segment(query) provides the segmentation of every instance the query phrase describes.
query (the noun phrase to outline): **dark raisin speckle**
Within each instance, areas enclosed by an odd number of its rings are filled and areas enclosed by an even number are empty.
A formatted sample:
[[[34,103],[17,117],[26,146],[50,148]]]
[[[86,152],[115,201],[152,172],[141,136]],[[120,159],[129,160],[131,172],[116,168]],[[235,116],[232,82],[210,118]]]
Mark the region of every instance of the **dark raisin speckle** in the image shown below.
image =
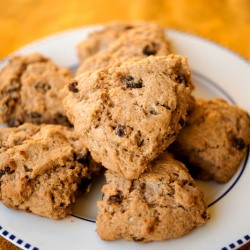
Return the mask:
[[[120,137],[124,137],[126,135],[125,131],[125,127],[121,125],[118,125],[116,128],[116,134]]]
[[[135,81],[135,79],[131,76],[123,76],[122,78],[121,76],[121,81],[126,87],[127,88],[142,88],[142,79],[137,80],[139,81]]]
[[[118,204],[120,204],[123,200],[123,196],[122,192],[118,190],[117,193],[118,194],[112,195],[110,196],[107,202],[109,205],[117,203]]]
[[[4,168],[0,170],[0,178],[5,174],[11,174],[15,171],[11,170],[11,169],[9,165],[7,164],[6,164],[2,167]]]
[[[144,240],[146,238],[140,237],[142,238],[132,237],[132,240],[136,242],[140,242]]]
[[[66,115],[59,113],[55,116],[55,123],[58,124],[64,125],[66,126],[73,127],[73,126],[68,119]]]
[[[149,113],[153,115],[157,115],[157,113],[152,107],[149,111]]]
[[[8,175],[11,171],[11,169],[9,165],[7,163],[5,166],[4,164],[4,169],[5,173],[8,173]]]
[[[69,92],[70,91],[74,93],[80,92],[79,91],[78,87],[77,89],[78,82],[76,81],[74,81],[72,82],[68,85]]]
[[[48,83],[44,82],[39,82],[35,84],[35,88],[38,92],[45,93],[49,90],[51,89],[51,87]]]
[[[185,126],[185,120],[181,117],[179,121],[180,126],[183,127]]]
[[[29,115],[30,117],[35,119],[40,118],[41,118],[42,115],[40,113],[36,112],[33,112],[29,113]]]
[[[144,144],[144,138],[143,140],[141,131],[138,131],[137,134],[137,146],[140,147]]]
[[[208,215],[206,211],[202,213],[201,216],[205,221],[208,217]]]
[[[179,83],[182,84],[183,84],[187,87],[188,86],[186,77],[184,75],[180,74],[178,74],[175,80]]]
[[[17,119],[15,119],[9,118],[7,121],[8,126],[11,127],[16,127],[22,124],[22,122]]]
[[[19,79],[13,79],[11,82],[11,83],[7,91],[8,93],[12,93],[17,91],[20,90],[21,86],[21,83],[17,80]]]
[[[0,170],[0,179],[5,173],[5,171],[4,170]]]
[[[168,110],[172,110],[171,109],[168,105],[159,103],[160,102],[156,102],[155,105],[157,106],[161,106]]]
[[[154,55],[156,55],[158,47],[156,43],[153,42],[147,45],[143,48],[143,54],[147,56]]]
[[[232,143],[234,147],[238,150],[239,150],[239,151],[244,149],[246,145],[243,139],[241,138],[233,137],[232,139]]]

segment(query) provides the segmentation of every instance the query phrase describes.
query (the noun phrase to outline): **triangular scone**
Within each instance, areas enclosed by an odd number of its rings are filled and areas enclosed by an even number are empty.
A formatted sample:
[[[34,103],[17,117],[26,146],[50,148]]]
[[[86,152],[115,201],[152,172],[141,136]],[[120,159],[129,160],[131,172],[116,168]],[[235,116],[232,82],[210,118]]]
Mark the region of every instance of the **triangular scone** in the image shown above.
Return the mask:
[[[169,155],[164,153],[156,160],[152,162],[152,169],[141,175],[139,179],[129,180],[109,171],[106,172],[107,184],[103,187],[102,191],[104,195],[102,201],[98,201],[97,232],[103,240],[114,240],[119,238],[123,238],[129,240],[144,242],[164,240],[183,236],[193,229],[202,225],[208,220],[207,208],[203,198],[203,194],[197,187],[194,181],[183,164],[174,159]]]
[[[80,133],[94,160],[101,163],[105,167],[131,179],[136,178],[147,168],[149,162],[153,160],[167,148],[174,140],[179,131],[185,123],[190,102],[190,95],[192,88],[191,75],[186,58],[176,55],[169,55],[160,57],[152,56],[142,59],[127,61],[109,68],[81,74],[68,86],[68,93],[64,100],[64,106],[68,117],[74,126],[75,130]]]
[[[220,183],[225,183],[230,180],[237,170],[247,150],[247,148],[250,142],[250,118],[248,113],[235,105],[231,105],[226,100],[216,98],[218,99],[202,100],[198,100],[194,106],[187,123],[178,136],[172,147],[172,150],[177,158],[186,162],[193,176],[205,180],[213,180]]]
[[[71,80],[71,75],[69,71],[56,65],[52,60],[37,53],[32,53],[34,54],[21,55],[11,57],[7,65],[0,70],[0,122],[6,123],[10,126],[17,126],[26,122],[29,122],[37,124],[45,123],[66,125],[70,125],[65,114],[62,103],[62,100],[64,96],[63,88]]]
[[[0,130],[0,198],[5,206],[26,211],[39,215],[55,219],[62,219],[72,212],[72,205],[75,203],[77,195],[83,192],[88,191],[92,174],[97,172],[97,165],[90,160],[88,151],[78,136],[72,129],[58,125],[41,125],[25,124],[16,128],[4,128]],[[5,141],[7,134],[8,138]]]

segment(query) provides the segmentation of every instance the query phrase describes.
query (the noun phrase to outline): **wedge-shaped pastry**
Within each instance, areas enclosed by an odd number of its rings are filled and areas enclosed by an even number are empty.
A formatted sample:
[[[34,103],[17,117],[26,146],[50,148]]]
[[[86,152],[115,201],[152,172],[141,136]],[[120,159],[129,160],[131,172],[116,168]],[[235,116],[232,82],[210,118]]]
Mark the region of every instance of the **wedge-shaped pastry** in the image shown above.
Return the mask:
[[[205,180],[214,180],[220,183],[225,183],[230,180],[237,170],[245,154],[250,141],[250,121],[249,114],[235,105],[231,105],[224,100],[220,99],[212,99],[210,100],[198,100],[194,108],[186,125],[177,137],[176,141],[173,145],[172,149],[176,157],[187,163],[193,176]]]
[[[127,24],[112,24],[105,26],[103,30],[94,33],[79,45],[78,49],[80,55],[82,55],[82,62],[75,75],[77,75],[86,71],[98,69],[111,66],[120,61],[123,61],[132,58],[143,58],[151,55],[158,56],[165,56],[171,53],[168,39],[166,36],[163,28],[155,23],[139,22],[141,23]],[[87,56],[88,51],[85,47],[92,46],[100,43],[100,49],[95,52],[92,56]],[[106,46],[101,46],[102,43],[107,43]],[[95,42],[90,43],[93,39]]]
[[[80,193],[88,191],[91,180],[91,175],[98,170],[96,166],[90,159],[88,151],[81,142],[78,137],[71,129],[57,125],[41,125],[25,124],[16,128],[5,128],[0,130],[0,198],[5,205],[11,208],[24,210],[38,215],[60,220],[72,212],[72,206],[75,202],[77,197]],[[7,135],[9,138],[5,141]]]
[[[22,56],[15,56],[11,58],[9,62],[0,72],[0,122],[6,123],[10,126],[17,126],[25,122],[29,122],[37,124],[46,123],[69,125],[69,123],[63,109],[62,100],[64,96],[63,87],[70,81],[71,77],[70,73],[67,69],[60,68],[54,64],[51,60],[39,54],[29,54]]]
[[[108,51],[112,53],[118,53],[117,56],[122,54],[128,58],[132,55],[135,55],[135,48],[137,48],[137,54],[146,56],[153,55],[165,55],[170,53],[169,41],[165,33],[164,28],[156,23],[150,22],[142,22],[138,22],[124,23],[110,23],[104,26],[101,30],[93,32],[85,39],[78,44],[77,49],[80,60],[83,61],[101,51]],[[145,40],[145,42],[141,44],[140,43],[143,39],[147,39],[147,44]]]
[[[152,168],[143,174],[137,179],[133,180],[129,180],[107,170],[106,174],[107,184],[103,187],[102,191],[104,195],[102,201],[98,201],[97,232],[103,240],[114,240],[120,238],[141,242],[157,241],[180,237],[188,233],[193,229],[206,223],[209,217],[202,193],[196,186],[194,181],[183,164],[174,159],[165,152],[156,160],[152,162]]]
[[[101,163],[105,167],[131,179],[136,178],[148,167],[148,163],[154,159],[161,153],[174,141],[177,134],[184,124],[191,99],[190,94],[192,87],[189,69],[186,58],[176,55],[170,55],[165,57],[158,57],[152,56],[142,59],[128,61],[109,68],[91,72],[87,72],[80,75],[68,86],[68,93],[64,100],[64,106],[68,117],[74,126],[76,131],[80,133],[94,160]]]

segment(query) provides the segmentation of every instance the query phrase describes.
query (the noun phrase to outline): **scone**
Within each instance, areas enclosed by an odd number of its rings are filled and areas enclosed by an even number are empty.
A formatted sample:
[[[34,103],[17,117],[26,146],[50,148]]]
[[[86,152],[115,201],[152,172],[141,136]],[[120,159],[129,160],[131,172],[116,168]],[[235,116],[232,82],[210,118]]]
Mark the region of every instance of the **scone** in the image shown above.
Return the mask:
[[[127,178],[133,179],[138,177],[147,167],[149,162],[156,158],[162,152],[174,141],[177,134],[184,124],[186,119],[190,100],[190,94],[192,87],[189,68],[186,58],[176,55],[170,55],[166,57],[156,57],[152,56],[139,60],[132,60],[113,67],[92,72],[87,72],[80,75],[73,82],[69,84],[68,93],[64,100],[64,106],[68,117],[74,126],[75,130],[80,133],[94,160],[101,163],[105,167],[122,175]]]
[[[165,152],[156,160],[152,164],[151,170],[144,173],[138,179],[132,180],[125,179],[119,175],[108,170],[106,173],[107,184],[102,188],[103,196],[103,200],[97,202],[98,209],[97,222],[97,232],[102,240],[114,240],[120,238],[141,242],[157,241],[180,237],[188,233],[193,229],[206,223],[209,217],[202,193],[196,186],[194,181],[183,164],[174,159]]]
[[[170,54],[170,49],[169,42],[166,36],[165,37],[164,29],[158,25],[154,23],[136,23],[138,24],[130,27],[132,28],[122,31],[120,35],[106,46],[105,49],[100,50],[99,52],[90,57],[86,57],[81,64],[76,73],[76,75],[84,72],[88,70],[95,70],[104,67],[108,67],[112,65],[118,61],[123,61],[133,57],[137,58],[141,58],[146,57],[151,55],[160,56],[165,56]],[[97,34],[103,33],[103,37],[107,33],[108,33],[112,30],[112,26],[107,26],[101,31]],[[85,41],[88,42],[88,39]]]
[[[156,23],[150,22],[142,22],[138,22],[124,23],[110,23],[104,26],[101,30],[91,33],[88,37],[78,44],[77,49],[80,60],[83,61],[101,51],[107,50],[110,45],[115,41],[122,36],[129,37],[130,41],[135,40],[142,37],[150,39],[152,42],[154,38],[156,44],[158,40],[167,44],[162,46],[169,50],[169,43],[164,33],[164,29]],[[145,53],[148,51],[148,47],[144,47]],[[125,42],[123,37],[121,41]],[[126,49],[129,51],[128,46]],[[120,50],[120,45],[118,45],[118,46]],[[118,47],[114,46],[114,49]]]
[[[230,180],[237,170],[245,154],[250,141],[250,119],[248,114],[237,106],[228,104],[225,100],[219,99],[212,99],[210,100],[198,100],[191,114],[186,126],[182,130],[178,136],[172,147],[172,149],[176,157],[187,163],[195,177],[205,180],[213,180],[220,183],[225,183]]]
[[[91,176],[96,168],[91,169],[92,164],[87,150],[73,131],[69,128],[58,125],[42,125],[24,124],[17,128],[4,128],[0,130],[0,198],[5,205],[11,208],[18,209],[54,219],[61,219],[72,212],[72,206],[75,202],[78,194],[88,191],[91,181]]]
[[[30,122],[38,124],[45,123],[52,123],[65,125],[69,125],[68,121],[63,108],[62,101],[64,94],[62,90],[65,85],[70,81],[71,76],[69,71],[58,67],[50,60],[39,54],[31,54],[23,56],[16,56],[12,57],[7,65],[0,72],[0,123],[6,123],[10,126],[17,126],[25,122]]]

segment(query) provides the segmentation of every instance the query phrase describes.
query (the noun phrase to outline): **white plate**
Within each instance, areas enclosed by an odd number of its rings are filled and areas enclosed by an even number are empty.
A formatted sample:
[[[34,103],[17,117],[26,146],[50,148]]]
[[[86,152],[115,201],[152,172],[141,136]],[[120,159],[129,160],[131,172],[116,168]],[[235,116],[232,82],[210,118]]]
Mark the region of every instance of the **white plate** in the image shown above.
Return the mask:
[[[96,200],[101,198],[100,188],[104,180],[100,180],[88,195],[81,198],[76,205],[74,214],[61,221],[55,221],[19,211],[8,209],[0,203],[0,235],[23,249],[54,249],[58,250],[79,249],[85,249],[92,250],[96,249],[107,250],[125,249],[144,250],[153,249],[157,250],[180,249],[209,249],[236,249],[250,240],[250,197],[247,191],[250,187],[249,176],[250,176],[249,150],[234,178],[228,183],[224,185],[219,185],[212,182],[198,183],[205,194],[205,198],[208,204],[212,219],[205,225],[193,231],[187,235],[179,239],[143,244],[119,240],[111,242],[101,241],[95,232]],[[215,97],[221,97],[239,105],[250,113],[250,100],[249,96],[250,86],[250,66],[247,61],[230,51],[216,44],[199,37],[172,30],[166,31],[173,44],[176,53],[187,56],[193,73],[193,78],[196,84],[195,96],[208,98]],[[101,27],[88,27],[90,28],[76,29],[54,35],[31,44],[17,51],[16,53],[23,54],[37,51],[51,58],[59,65],[70,68],[76,68],[78,64],[75,45],[91,31]],[[0,63],[1,68],[6,62],[8,58]]]

